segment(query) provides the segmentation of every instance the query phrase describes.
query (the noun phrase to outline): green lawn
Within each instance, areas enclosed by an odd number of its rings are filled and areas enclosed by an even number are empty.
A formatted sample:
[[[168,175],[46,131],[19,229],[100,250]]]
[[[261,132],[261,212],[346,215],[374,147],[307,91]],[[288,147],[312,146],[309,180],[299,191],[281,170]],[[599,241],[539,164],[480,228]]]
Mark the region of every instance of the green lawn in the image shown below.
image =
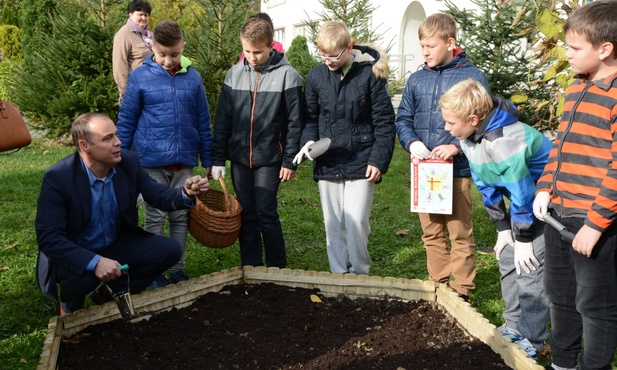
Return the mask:
[[[37,251],[34,226],[37,199],[43,172],[52,164],[73,151],[72,146],[60,145],[42,139],[35,139],[30,146],[10,155],[0,155],[0,361],[3,369],[35,369],[38,363],[49,318],[57,314],[56,306],[43,296],[37,288],[34,269]],[[409,164],[407,155],[398,144],[390,170],[384,177],[384,182],[376,187],[369,244],[372,260],[371,275],[426,279],[425,254],[421,240],[421,228],[416,214],[409,212]],[[309,270],[329,271],[325,245],[325,236],[317,186],[313,179],[309,161],[300,165],[297,178],[282,185],[279,194],[280,212],[287,243],[289,268]],[[496,232],[481,204],[478,194],[474,187],[474,217],[476,240],[478,247],[476,289],[471,295],[472,305],[493,323],[500,326],[503,303],[500,295],[498,266],[492,253]],[[237,245],[224,249],[208,249],[189,236],[187,266],[187,273],[193,277],[239,266],[239,253]]]

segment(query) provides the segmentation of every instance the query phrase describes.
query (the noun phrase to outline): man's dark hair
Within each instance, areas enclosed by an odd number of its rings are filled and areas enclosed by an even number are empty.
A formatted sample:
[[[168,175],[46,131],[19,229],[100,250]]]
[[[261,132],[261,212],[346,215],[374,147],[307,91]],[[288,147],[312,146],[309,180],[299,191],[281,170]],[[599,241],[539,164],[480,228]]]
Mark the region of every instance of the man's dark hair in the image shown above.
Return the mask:
[[[155,44],[157,44],[168,47],[172,47],[177,45],[184,41],[183,33],[180,27],[177,22],[170,20],[163,20],[157,24],[153,31],[153,40]]]
[[[73,142],[77,150],[80,151],[79,140],[82,139],[91,144],[91,139],[92,135],[89,126],[92,119],[97,118],[102,118],[109,119],[109,116],[103,113],[89,112],[81,115],[75,119],[72,123],[71,130],[71,134]]]
[[[146,1],[144,0],[133,0],[128,4],[127,8],[128,14],[132,13],[136,11],[142,11],[150,16],[152,8],[150,4]]]

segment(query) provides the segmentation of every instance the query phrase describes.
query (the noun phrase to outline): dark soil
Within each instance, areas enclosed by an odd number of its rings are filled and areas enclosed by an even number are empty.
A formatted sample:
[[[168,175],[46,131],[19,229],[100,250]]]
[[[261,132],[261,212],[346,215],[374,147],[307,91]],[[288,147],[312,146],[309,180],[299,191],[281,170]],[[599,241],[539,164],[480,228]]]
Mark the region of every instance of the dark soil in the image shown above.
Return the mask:
[[[61,369],[183,369],[309,369],[313,370],[342,369],[356,370],[373,369],[387,370],[490,369],[508,369],[501,357],[480,341],[467,335],[457,324],[455,320],[433,302],[421,301],[404,302],[399,300],[349,299],[343,296],[327,298],[319,294],[318,290],[285,287],[270,283],[228,286],[219,292],[206,294],[188,307],[155,314],[150,320],[131,323],[119,320],[90,327],[69,339],[63,340],[58,361]],[[312,301],[317,296],[322,303]]]

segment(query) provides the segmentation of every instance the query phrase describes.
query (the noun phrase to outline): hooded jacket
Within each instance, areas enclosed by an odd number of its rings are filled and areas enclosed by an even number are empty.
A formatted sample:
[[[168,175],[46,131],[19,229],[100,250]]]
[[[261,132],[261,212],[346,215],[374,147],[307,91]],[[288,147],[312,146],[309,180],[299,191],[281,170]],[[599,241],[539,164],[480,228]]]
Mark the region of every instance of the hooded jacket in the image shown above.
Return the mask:
[[[302,126],[304,99],[302,92],[302,78],[282,55],[274,49],[269,60],[263,65],[256,67],[251,66],[246,59],[230,68],[227,73],[223,84],[217,109],[212,152],[213,164],[217,166],[224,166],[226,160],[251,168],[266,166],[282,166],[294,170],[293,160],[298,151]]]
[[[394,112],[387,84],[387,78],[389,71],[386,55],[369,46],[354,45],[352,51],[355,60],[342,79],[339,71],[333,72],[324,64],[312,69],[308,74],[305,89],[306,105],[305,126],[302,136],[302,145],[311,140],[316,141],[323,138],[331,138],[330,148],[314,161],[314,180],[344,180],[365,179],[367,166],[371,165],[378,168],[383,174],[387,172],[393,153],[395,137]]]
[[[129,81],[118,116],[118,137],[122,142],[121,147],[128,150],[134,148],[144,168],[153,168],[174,165],[180,165],[194,167],[199,165],[199,157],[204,168],[212,166],[210,154],[212,142],[209,109],[205,91],[201,77],[197,71],[191,67],[191,62],[183,56],[181,60],[181,68],[173,76],[154,61],[153,54],[144,60],[144,64],[129,74]]]
[[[424,67],[410,76],[406,84],[398,110],[396,122],[396,129],[400,143],[408,152],[410,143],[421,140],[430,151],[439,145],[452,144],[460,148],[459,142],[444,129],[445,125],[439,106],[439,100],[444,93],[455,84],[469,78],[479,81],[490,94],[490,89],[486,75],[466,59],[466,53],[459,47],[454,52],[454,59],[447,64],[431,68],[425,63]],[[470,177],[469,165],[465,156],[460,154],[453,157],[454,177]]]
[[[528,125],[518,121],[518,112],[515,106],[505,99],[493,97],[493,108],[480,124],[476,133],[467,139],[460,142],[461,147],[469,161],[472,177],[482,196],[483,202],[491,220],[495,224],[498,231],[512,229],[516,240],[522,242],[532,242],[534,222],[538,222],[533,214],[533,203],[535,195],[536,184],[546,164],[552,144],[544,135]],[[506,209],[504,198],[508,198],[510,202],[509,213]]]

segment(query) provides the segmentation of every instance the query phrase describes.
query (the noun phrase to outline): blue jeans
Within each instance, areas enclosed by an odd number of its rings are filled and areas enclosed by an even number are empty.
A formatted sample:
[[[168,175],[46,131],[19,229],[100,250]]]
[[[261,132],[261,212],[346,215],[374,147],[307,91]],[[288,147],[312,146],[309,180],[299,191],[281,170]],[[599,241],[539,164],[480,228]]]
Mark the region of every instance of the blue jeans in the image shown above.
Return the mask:
[[[265,259],[267,267],[277,267],[282,268],[286,267],[286,251],[282,227],[278,212],[277,195],[280,182],[279,176],[280,166],[267,166],[255,168],[251,168],[232,162],[231,168],[234,190],[238,200],[242,207],[241,220],[241,227],[239,239],[242,266],[263,266],[262,250],[265,250]]]
[[[506,246],[501,253],[499,263],[500,277],[502,296],[505,302],[505,310],[503,314],[507,326],[520,332],[522,336],[526,338],[538,349],[542,347],[549,334],[547,326],[549,318],[549,303],[546,296],[543,278],[544,272],[545,244],[542,225],[538,224],[534,233],[532,243],[534,255],[540,263],[538,269],[527,274],[523,269],[520,275],[516,273],[514,258],[514,247]]]
[[[613,224],[605,231],[593,250],[590,259],[573,250],[570,244],[562,240],[557,231],[547,224],[545,228],[546,249],[545,264],[545,286],[550,303],[552,328],[550,337],[553,360],[553,364],[564,367],[575,367],[578,361],[581,370],[610,369],[613,356],[617,347],[617,280],[616,259],[617,225]],[[553,216],[564,224],[571,232],[576,233],[583,226],[584,218],[558,218],[553,211]],[[584,343],[583,349],[581,338]]]

